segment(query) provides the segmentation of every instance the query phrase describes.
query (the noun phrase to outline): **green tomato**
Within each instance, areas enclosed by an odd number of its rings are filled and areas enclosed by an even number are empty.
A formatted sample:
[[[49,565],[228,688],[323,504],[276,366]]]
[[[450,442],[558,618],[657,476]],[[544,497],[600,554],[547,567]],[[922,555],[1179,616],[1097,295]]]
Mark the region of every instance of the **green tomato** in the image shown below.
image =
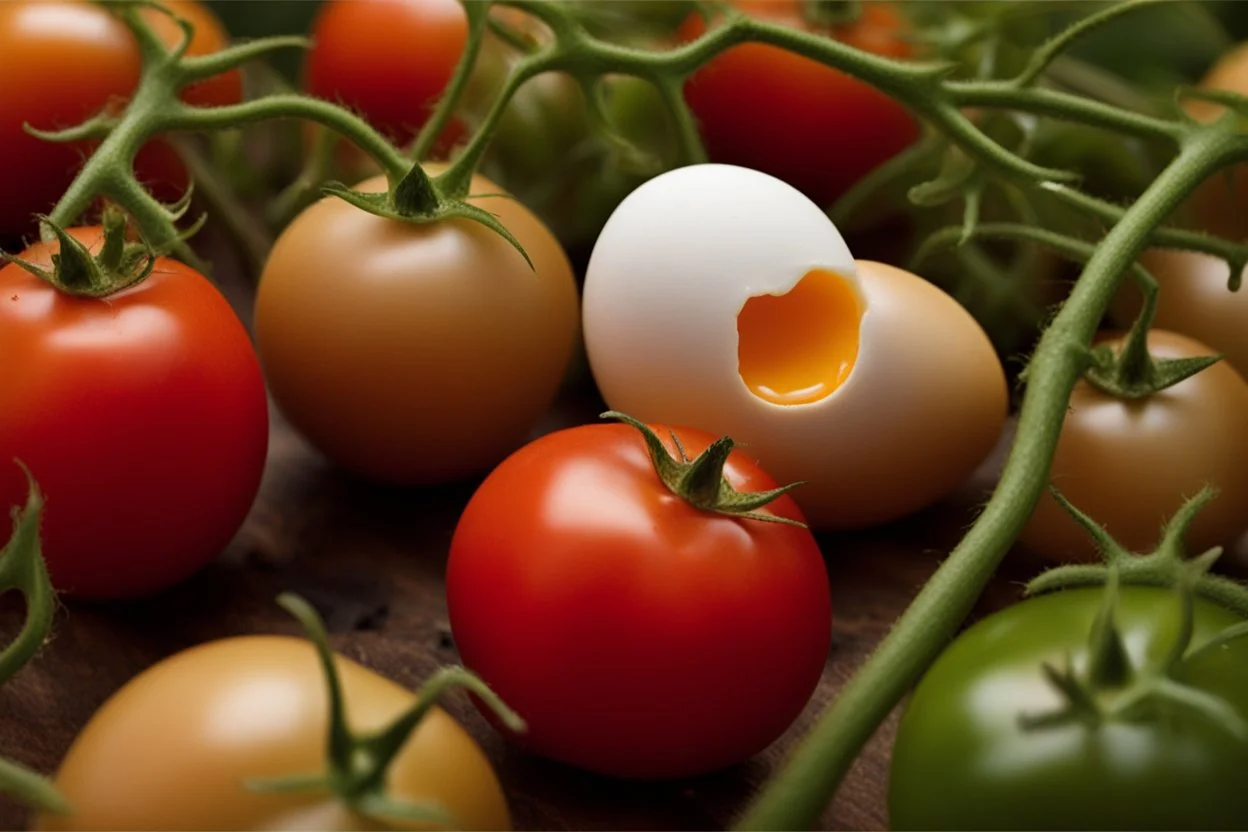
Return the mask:
[[[1175,711],[1170,718],[1022,728],[1019,717],[1055,711],[1063,700],[1041,671],[1043,662],[1062,669],[1068,653],[1077,671],[1086,665],[1088,636],[1102,600],[1102,589],[1068,590],[1027,600],[983,620],[964,632],[928,671],[911,698],[900,722],[893,751],[889,804],[892,829],[1243,829],[1248,821],[1248,793],[1242,778],[1248,764],[1248,745],[1225,727],[1190,711]],[[1123,587],[1115,619],[1133,667],[1159,661],[1173,643],[1177,631],[1176,594],[1163,588]],[[1182,681],[1191,687],[1220,697],[1248,720],[1248,641],[1240,638],[1186,662]],[[1218,606],[1198,598],[1194,604],[1193,635],[1188,655],[1222,629],[1242,619]]]

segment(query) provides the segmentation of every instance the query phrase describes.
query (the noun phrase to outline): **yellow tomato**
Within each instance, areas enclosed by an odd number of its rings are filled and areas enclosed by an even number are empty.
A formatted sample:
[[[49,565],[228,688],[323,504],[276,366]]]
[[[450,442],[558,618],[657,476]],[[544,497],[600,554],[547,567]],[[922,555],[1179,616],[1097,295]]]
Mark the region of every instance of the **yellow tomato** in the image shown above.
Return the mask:
[[[527,250],[536,270],[502,236],[478,223],[461,219],[418,225],[373,216],[333,196],[320,200],[297,217],[276,242],[259,281],[255,314],[257,346],[274,399],[298,431],[335,463],[369,478],[401,484],[431,484],[459,479],[487,470],[522,444],[556,395],[576,345],[579,320],[577,288],[569,261],[553,234],[523,205],[503,195],[470,199],[472,204],[493,213]],[[499,194],[500,187],[478,175],[471,185],[472,194]],[[386,181],[378,176],[356,186],[363,191],[385,191]]]
[[[217,641],[184,651],[146,670],[114,694],[94,715],[69,750],[53,782],[75,808],[73,815],[37,817],[37,830],[158,830],[385,829],[384,825],[352,813],[330,793],[262,794],[247,789],[247,781],[325,771],[328,717],[326,685],[314,646],[306,640],[279,636],[247,636]],[[388,795],[412,803],[437,803],[465,830],[510,829],[506,800],[490,764],[472,737],[444,711],[434,706],[421,720],[388,770]],[[415,702],[415,694],[343,657],[335,657],[344,693],[347,722],[358,733],[383,728]]]
[[[1112,397],[1082,380],[1075,386],[1053,461],[1050,480],[1071,503],[1100,524],[1127,550],[1146,553],[1155,547],[1165,521],[1206,484],[1216,487],[1220,495],[1199,514],[1186,539],[1188,550],[1196,554],[1215,545],[1230,546],[1248,522],[1248,384],[1228,363],[1220,362],[1163,391],[1141,399],[1128,400]],[[1019,538],[1025,547],[1054,560],[1092,560],[1097,556],[1091,537],[1047,494]],[[1203,344],[1176,333],[1153,329],[1149,336],[1149,351],[1157,358],[1203,357],[1215,352]]]

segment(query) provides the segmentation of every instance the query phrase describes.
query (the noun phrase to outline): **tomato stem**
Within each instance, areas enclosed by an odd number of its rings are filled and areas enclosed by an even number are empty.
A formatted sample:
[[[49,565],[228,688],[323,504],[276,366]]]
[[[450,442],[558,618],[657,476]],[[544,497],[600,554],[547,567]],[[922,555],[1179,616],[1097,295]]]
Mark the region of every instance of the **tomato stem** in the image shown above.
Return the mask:
[[[0,792],[8,795],[24,805],[40,812],[62,815],[72,814],[73,808],[67,798],[48,780],[44,777],[9,760],[0,758]]]
[[[0,685],[4,684],[40,650],[50,634],[57,604],[56,596],[43,558],[39,531],[44,505],[44,498],[32,473],[20,461],[14,460],[27,478],[28,496],[24,510],[14,507],[12,511],[13,529],[10,539],[0,550],[0,593],[16,589],[25,597],[26,617],[19,635],[0,654]]]
[[[680,458],[674,457],[651,427],[628,415],[615,411],[606,411],[600,418],[620,421],[636,429],[641,435],[659,478],[671,492],[699,510],[740,518],[787,524],[807,528],[805,523],[771,513],[757,511],[803,483],[799,482],[760,492],[737,492],[723,475],[725,465],[736,445],[730,437],[723,437],[710,444],[697,458],[690,460],[674,430],[668,432]]]
[[[994,492],[974,524],[911,603],[870,658],[857,671],[775,777],[765,787],[737,826],[742,829],[799,829],[813,826],[863,744],[954,635],[1042,497],[1070,395],[1084,368],[1087,347],[1124,274],[1142,251],[1150,231],[1170,215],[1187,195],[1216,170],[1245,158],[1248,149],[1228,122],[1195,129],[1181,144],[1180,152],[1112,229],[1093,253],[1064,306],[1044,332],[1030,361],[1016,435]]]
[[[525,722],[512,711],[477,677],[463,667],[453,666],[440,669],[421,688],[413,705],[384,728],[366,735],[357,735],[349,728],[340,678],[324,624],[312,605],[297,595],[285,593],[278,597],[278,603],[299,621],[316,651],[326,683],[329,705],[329,721],[327,739],[327,773],[301,774],[247,783],[251,790],[270,793],[291,793],[328,787],[352,811],[376,820],[439,824],[453,828],[457,821],[442,807],[431,803],[415,804],[386,794],[387,772],[413,732],[446,691],[454,687],[462,687],[474,693],[494,711],[508,728],[519,732],[525,729]]]
[[[460,3],[467,17],[468,29],[466,42],[453,75],[431,115],[413,141],[408,154],[417,164],[423,161],[449,124],[454,113],[468,86],[479,55],[490,20],[489,13],[494,0],[466,0]]]

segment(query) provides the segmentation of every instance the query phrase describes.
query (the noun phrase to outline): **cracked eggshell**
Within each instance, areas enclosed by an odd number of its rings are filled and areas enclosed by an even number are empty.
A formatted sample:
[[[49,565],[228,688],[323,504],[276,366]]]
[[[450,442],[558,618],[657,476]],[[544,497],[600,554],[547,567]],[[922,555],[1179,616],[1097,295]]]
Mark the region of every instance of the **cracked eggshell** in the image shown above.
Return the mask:
[[[706,164],[675,169],[643,184],[621,203],[602,231],[588,264],[583,293],[583,328],[591,371],[608,406],[646,421],[690,426],[734,438],[779,482],[805,481],[792,495],[815,528],[862,528],[902,517],[938,501],[964,481],[993,449],[1008,413],[1008,393],[1004,373],[990,341],[974,319],[950,296],[920,277],[885,264],[855,260],[836,227],[817,206],[793,187],[769,175],[736,166]],[[833,311],[818,337],[832,332],[851,346],[847,375],[802,402],[782,404],[759,393],[741,377],[745,343],[738,335],[738,318],[749,300],[762,296],[799,297],[793,290],[809,275],[841,283],[841,294],[854,299],[848,311]],[[820,297],[806,292],[798,302],[768,315],[771,332],[753,332],[749,349],[787,343]],[[774,354],[769,365],[784,373],[820,372],[828,357],[790,346],[780,361]]]

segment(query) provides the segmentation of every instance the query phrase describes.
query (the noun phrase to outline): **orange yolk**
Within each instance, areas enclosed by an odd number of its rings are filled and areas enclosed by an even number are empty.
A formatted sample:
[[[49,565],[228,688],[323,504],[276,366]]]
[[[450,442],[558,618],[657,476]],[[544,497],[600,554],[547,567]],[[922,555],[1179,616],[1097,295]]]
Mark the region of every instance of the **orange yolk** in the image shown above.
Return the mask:
[[[747,300],[737,318],[739,374],[748,387],[757,397],[777,404],[788,405],[818,401],[834,392],[851,374],[858,352],[861,311],[858,299],[848,282],[833,272],[818,269],[808,272],[787,294],[755,296]]]

